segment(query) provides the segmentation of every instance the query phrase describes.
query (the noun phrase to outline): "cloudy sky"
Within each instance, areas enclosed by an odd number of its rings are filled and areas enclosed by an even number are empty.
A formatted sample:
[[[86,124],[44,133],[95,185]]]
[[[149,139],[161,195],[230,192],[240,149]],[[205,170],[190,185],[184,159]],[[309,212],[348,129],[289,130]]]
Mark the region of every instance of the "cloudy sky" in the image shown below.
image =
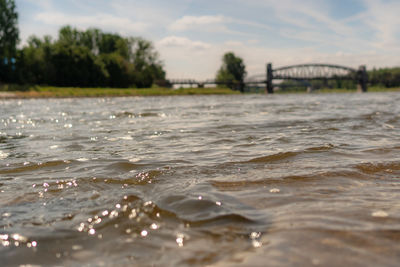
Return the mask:
[[[400,66],[400,0],[145,0],[16,0],[22,43],[32,34],[39,36],[48,35],[57,36],[58,29],[65,25],[71,25],[81,29],[96,27],[108,32],[120,33],[125,36],[140,36],[152,41],[159,52],[166,69],[168,78],[187,78],[204,79],[214,77],[221,63],[223,52],[232,51],[243,58],[249,75],[264,73],[266,62],[272,62],[274,67],[304,63],[327,63],[338,64],[354,67],[364,64],[369,68]]]

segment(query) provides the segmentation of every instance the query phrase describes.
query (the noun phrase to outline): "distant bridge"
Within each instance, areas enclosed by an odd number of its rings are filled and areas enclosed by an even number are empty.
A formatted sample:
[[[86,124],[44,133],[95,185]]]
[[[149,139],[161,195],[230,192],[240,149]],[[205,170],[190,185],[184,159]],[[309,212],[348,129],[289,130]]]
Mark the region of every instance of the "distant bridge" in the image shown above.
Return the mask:
[[[365,66],[360,66],[358,70],[348,67],[338,65],[326,64],[304,64],[281,67],[276,69],[272,69],[272,64],[267,64],[266,73],[257,75],[250,76],[241,82],[225,81],[218,81],[214,79],[210,79],[203,81],[198,81],[190,79],[169,80],[165,82],[171,86],[176,85],[189,85],[191,86],[196,85],[199,87],[204,87],[204,85],[217,85],[222,84],[242,90],[245,85],[265,85],[266,91],[268,93],[273,93],[273,80],[296,80],[300,81],[309,80],[352,80],[356,81],[361,91],[366,92],[367,88],[368,77]]]

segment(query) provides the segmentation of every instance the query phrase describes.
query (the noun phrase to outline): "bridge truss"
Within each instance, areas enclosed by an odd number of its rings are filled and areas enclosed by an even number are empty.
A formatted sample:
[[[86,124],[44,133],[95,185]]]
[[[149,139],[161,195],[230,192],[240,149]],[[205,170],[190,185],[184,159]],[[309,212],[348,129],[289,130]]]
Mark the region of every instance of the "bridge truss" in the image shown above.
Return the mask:
[[[272,69],[272,65],[268,63],[266,74],[253,75],[253,76],[247,78],[242,82],[240,87],[243,88],[243,85],[265,85],[268,93],[273,93],[273,87],[272,80],[296,80],[300,81],[315,80],[356,80],[364,93],[367,89],[367,84],[368,78],[365,66],[361,66],[358,70],[348,67],[329,64],[304,64],[281,67],[276,69]],[[211,79],[199,82],[199,81],[189,79],[185,80],[170,80],[169,83],[173,85],[183,84],[190,85],[196,85],[199,87],[209,84],[213,84],[217,85],[220,84],[233,85],[232,81],[218,81]]]
[[[302,80],[319,80],[342,79],[354,79],[357,72],[357,70],[347,67],[335,65],[325,64],[303,64],[301,65],[296,65],[278,68],[273,70],[273,79],[279,79]]]

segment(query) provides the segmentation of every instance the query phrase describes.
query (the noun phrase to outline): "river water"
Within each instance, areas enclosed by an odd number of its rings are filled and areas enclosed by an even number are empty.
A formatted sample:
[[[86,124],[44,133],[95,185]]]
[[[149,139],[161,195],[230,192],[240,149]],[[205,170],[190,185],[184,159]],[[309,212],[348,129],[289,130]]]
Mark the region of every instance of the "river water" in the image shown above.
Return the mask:
[[[364,94],[322,94],[150,97],[13,100],[0,100],[0,266],[26,265],[91,266],[319,266],[398,266],[400,257],[400,93],[368,93]]]

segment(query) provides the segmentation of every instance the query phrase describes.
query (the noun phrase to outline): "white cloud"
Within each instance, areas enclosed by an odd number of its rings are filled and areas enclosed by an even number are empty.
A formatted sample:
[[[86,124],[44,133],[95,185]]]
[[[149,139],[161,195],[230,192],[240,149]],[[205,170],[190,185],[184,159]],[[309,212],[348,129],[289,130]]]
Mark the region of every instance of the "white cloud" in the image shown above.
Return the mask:
[[[398,48],[400,45],[400,22],[399,18],[400,6],[400,2],[398,1],[365,0],[363,1],[367,9],[364,19],[365,24],[367,25],[375,31],[375,37],[374,46],[385,49],[394,48]]]
[[[172,36],[168,36],[159,41],[158,43],[160,46],[169,47],[182,47],[188,49],[192,49],[199,50],[207,49],[211,47],[211,45],[207,43],[198,41],[193,41],[189,39],[184,37]]]
[[[273,28],[268,25],[262,23],[258,23],[253,21],[246,20],[234,18],[230,18],[230,22],[234,24],[237,24],[250,27],[263,29],[266,30],[271,31]]]
[[[228,27],[228,25],[233,25],[235,24],[255,28],[259,28],[268,30],[272,30],[269,26],[264,24],[246,20],[229,17],[221,15],[217,15],[213,16],[209,15],[210,16],[185,16],[175,21],[169,25],[168,29],[172,31],[186,31],[193,30],[211,32],[218,32],[231,34],[248,35],[246,32],[241,32],[234,30],[232,30],[233,26]]]
[[[358,14],[351,16],[353,20],[347,19],[342,20],[331,17],[330,13],[331,7],[328,1],[306,0],[302,1],[300,5],[297,0],[282,0],[278,1],[266,0],[248,0],[248,4],[253,8],[262,8],[268,10],[272,17],[271,20],[280,25],[274,29],[283,37],[290,39],[306,41],[311,44],[316,45],[325,45],[341,47],[350,47],[349,43],[361,43],[365,44],[365,40],[362,40],[359,35],[361,29],[349,24],[355,19],[359,19],[362,11]]]
[[[239,41],[229,40],[230,41],[226,41],[224,44],[229,47],[232,47],[243,46],[243,43]]]
[[[247,43],[251,45],[259,44],[260,42],[260,40],[256,39],[251,39],[247,40]]]
[[[127,18],[115,16],[108,14],[101,14],[101,13],[94,15],[82,16],[70,15],[62,13],[54,12],[43,12],[34,16],[35,20],[49,25],[56,25],[60,26],[67,25],[72,25],[82,27],[98,27],[102,29],[109,30],[116,30],[121,33],[130,33],[143,32],[148,29],[148,24],[141,22],[134,22]]]
[[[184,31],[196,29],[201,29],[205,27],[207,27],[207,29],[212,29],[221,31],[226,31],[227,29],[224,25],[229,19],[223,16],[219,15],[217,16],[185,16],[173,22],[169,27],[170,30],[175,31]]]
[[[178,4],[172,4],[167,1],[158,1],[158,3],[154,3],[154,1],[130,0],[114,0],[109,3],[111,10],[120,16],[126,17],[130,18],[133,17],[138,20],[143,21],[155,27],[163,27],[170,24],[175,18],[185,10],[186,4],[181,2]]]
[[[313,1],[309,1],[300,5],[287,5],[277,6],[277,15],[280,20],[289,24],[295,27],[295,31],[299,34],[293,35],[293,39],[304,35],[312,32],[312,36],[320,35],[319,38],[311,41],[318,41],[318,39],[322,42],[330,42],[339,37],[341,40],[345,40],[349,38],[354,39],[358,30],[349,26],[345,23],[337,19],[334,19],[329,16],[329,7],[325,6],[321,6],[321,4]],[[283,1],[287,3],[292,1]]]

